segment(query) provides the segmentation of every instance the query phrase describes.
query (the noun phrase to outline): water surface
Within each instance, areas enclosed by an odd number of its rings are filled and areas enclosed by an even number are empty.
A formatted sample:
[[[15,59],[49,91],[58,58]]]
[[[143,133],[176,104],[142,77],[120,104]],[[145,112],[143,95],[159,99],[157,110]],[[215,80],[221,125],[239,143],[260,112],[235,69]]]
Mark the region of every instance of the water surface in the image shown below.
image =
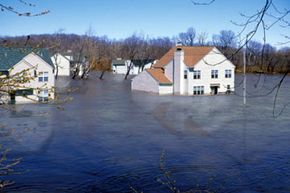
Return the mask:
[[[0,139],[3,146],[11,149],[8,158],[22,158],[21,162],[15,169],[21,173],[2,177],[16,182],[5,190],[8,192],[55,192],[60,193],[83,192],[132,192],[131,187],[141,192],[170,192],[167,186],[160,181],[167,182],[164,173],[160,168],[160,164],[164,164],[166,171],[170,171],[172,175],[168,181],[176,181],[176,187],[182,191],[195,190],[207,190],[211,192],[290,192],[290,107],[287,106],[290,101],[290,77],[286,78],[278,95],[274,114],[276,115],[283,109],[282,115],[273,117],[273,108],[275,92],[271,93],[271,89],[279,82],[281,76],[260,76],[248,75],[247,106],[243,106],[241,76],[237,75],[235,95],[204,96],[187,97],[183,96],[161,96],[140,92],[130,92],[130,80],[123,80],[123,76],[106,74],[103,81],[97,79],[94,73],[89,80],[84,81],[61,78],[57,80],[58,90],[64,96],[67,88],[80,88],[71,94],[74,101],[64,104],[64,111],[55,105],[16,105],[16,111],[0,110],[1,125],[3,132]],[[161,153],[164,152],[164,159],[160,160]]]

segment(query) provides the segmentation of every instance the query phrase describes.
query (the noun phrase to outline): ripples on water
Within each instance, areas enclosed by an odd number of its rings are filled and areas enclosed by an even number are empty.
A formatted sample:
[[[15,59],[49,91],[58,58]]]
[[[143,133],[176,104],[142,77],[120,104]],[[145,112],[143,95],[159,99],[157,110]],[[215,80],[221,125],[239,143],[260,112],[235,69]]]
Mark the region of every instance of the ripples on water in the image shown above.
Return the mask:
[[[130,91],[130,81],[125,81],[122,76],[113,76],[108,74],[103,81],[98,80],[94,74],[88,81],[74,81],[62,78],[58,79],[58,88],[63,94],[68,87],[79,88],[72,94],[74,101],[64,105],[65,111],[59,110],[55,106],[39,105],[16,105],[16,112],[1,111],[1,127],[6,128],[8,132],[2,132],[0,138],[3,145],[12,149],[9,155],[13,158],[22,157],[23,161],[15,168],[22,173],[5,177],[16,182],[5,191],[8,192],[59,192],[63,193],[80,192],[132,192],[130,187],[142,192],[171,192],[168,188],[159,181],[165,178],[160,168],[160,153],[165,150],[165,162],[166,170],[172,172],[172,180],[176,180],[176,185],[181,191],[196,190],[204,190],[212,192],[290,192],[290,115],[290,110],[287,106],[282,115],[275,119],[272,115],[273,101],[273,93],[267,96],[255,97],[267,93],[280,78],[268,76],[257,81],[258,77],[252,75],[248,77],[248,93],[249,97],[247,107],[242,106],[240,76],[237,77],[237,95],[223,96],[203,96],[199,97],[163,96]],[[277,111],[289,102],[290,89],[288,77],[279,95],[279,102],[277,106]]]

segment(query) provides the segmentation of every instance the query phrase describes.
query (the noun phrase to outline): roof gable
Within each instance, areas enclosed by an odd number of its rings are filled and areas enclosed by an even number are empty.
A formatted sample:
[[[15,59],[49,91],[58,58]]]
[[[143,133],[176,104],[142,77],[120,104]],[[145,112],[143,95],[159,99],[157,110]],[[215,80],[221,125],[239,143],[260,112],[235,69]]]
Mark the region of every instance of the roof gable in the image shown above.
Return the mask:
[[[155,80],[159,82],[159,84],[167,84],[171,85],[172,83],[165,75],[161,69],[146,69],[146,70]]]
[[[196,46],[192,47],[182,46],[179,46],[171,48],[159,61],[158,60],[154,66],[154,67],[159,68],[166,66],[174,57],[174,52],[175,52],[177,48],[181,48],[184,52],[184,64],[189,67],[193,67],[196,64],[210,52],[215,47],[209,46]]]
[[[42,49],[36,48],[37,49],[31,48],[24,48],[6,47],[0,47],[0,69],[3,70],[8,70],[18,63],[26,56],[33,52],[34,53],[37,55],[47,63],[53,67],[53,64],[50,57],[48,52],[46,49]]]

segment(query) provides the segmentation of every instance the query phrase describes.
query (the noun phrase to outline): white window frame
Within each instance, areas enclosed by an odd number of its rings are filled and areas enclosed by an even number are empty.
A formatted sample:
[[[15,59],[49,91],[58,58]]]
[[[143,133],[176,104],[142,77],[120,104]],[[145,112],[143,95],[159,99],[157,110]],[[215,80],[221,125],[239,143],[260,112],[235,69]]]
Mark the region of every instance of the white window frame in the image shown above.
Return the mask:
[[[230,69],[226,70],[225,71],[225,78],[231,78],[232,76],[232,70]]]
[[[193,95],[204,95],[204,86],[193,86]]]
[[[199,70],[194,70],[193,73],[193,79],[201,79],[201,71]]]
[[[211,78],[214,79],[218,79],[218,70],[211,70]]]
[[[39,72],[38,75],[38,81],[41,82],[48,82],[49,72]]]
[[[186,70],[184,70],[184,79],[188,79],[188,71]]]
[[[44,102],[48,101],[49,96],[49,92],[48,89],[43,89],[39,90],[39,92],[38,97],[40,102]]]

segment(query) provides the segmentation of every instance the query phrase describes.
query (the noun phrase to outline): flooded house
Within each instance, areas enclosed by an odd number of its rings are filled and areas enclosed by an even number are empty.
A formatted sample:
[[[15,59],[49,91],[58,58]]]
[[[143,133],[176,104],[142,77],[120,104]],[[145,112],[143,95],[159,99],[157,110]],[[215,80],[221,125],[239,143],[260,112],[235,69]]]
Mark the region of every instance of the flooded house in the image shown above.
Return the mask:
[[[54,66],[49,55],[48,51],[45,49],[35,49],[7,47],[0,47],[0,56],[1,90],[1,103],[13,103],[11,104],[20,103],[44,102],[54,98],[54,88],[55,84],[54,71]]]
[[[185,46],[176,46],[171,49],[158,61],[150,69],[146,69],[137,76],[132,79],[131,88],[133,90],[151,92],[159,94],[197,95],[213,95],[221,93],[229,93],[234,91],[235,67],[216,47],[208,46],[195,46],[191,47]]]
[[[72,56],[68,55],[64,55],[60,53],[55,53],[51,58],[52,61],[54,65],[55,70],[55,74],[57,73],[58,76],[70,76],[71,74],[71,66]]]
[[[112,70],[114,74],[126,74],[130,68],[129,74],[132,75],[137,75],[143,71],[145,69],[149,69],[154,64],[155,60],[151,59],[141,59],[127,60],[119,58],[116,58],[118,59],[112,61]]]

